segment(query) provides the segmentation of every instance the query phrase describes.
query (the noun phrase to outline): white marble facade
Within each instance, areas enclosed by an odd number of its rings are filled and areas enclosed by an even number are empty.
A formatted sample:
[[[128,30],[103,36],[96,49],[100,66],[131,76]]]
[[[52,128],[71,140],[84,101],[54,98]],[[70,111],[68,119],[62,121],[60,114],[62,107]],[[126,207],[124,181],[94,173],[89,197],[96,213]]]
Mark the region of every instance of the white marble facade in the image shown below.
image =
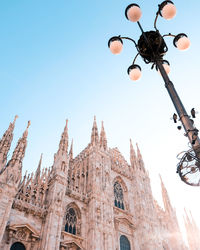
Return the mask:
[[[163,200],[165,209],[161,208],[153,198],[148,173],[145,168],[141,153],[138,147],[136,153],[130,141],[130,165],[124,158],[117,148],[108,148],[103,122],[99,136],[96,119],[94,119],[90,143],[81,153],[74,158],[73,153],[73,143],[68,153],[68,128],[67,121],[62,134],[58,150],[54,157],[53,166],[48,169],[41,169],[42,157],[39,162],[36,172],[22,177],[22,165],[27,143],[28,127],[20,138],[11,158],[7,163],[7,157],[12,141],[16,118],[10,125],[0,141],[0,250],[7,250],[31,250],[75,250],[79,249],[86,250],[170,250],[182,250],[187,249],[183,242],[177,220],[175,211],[170,202],[166,188],[161,180]]]

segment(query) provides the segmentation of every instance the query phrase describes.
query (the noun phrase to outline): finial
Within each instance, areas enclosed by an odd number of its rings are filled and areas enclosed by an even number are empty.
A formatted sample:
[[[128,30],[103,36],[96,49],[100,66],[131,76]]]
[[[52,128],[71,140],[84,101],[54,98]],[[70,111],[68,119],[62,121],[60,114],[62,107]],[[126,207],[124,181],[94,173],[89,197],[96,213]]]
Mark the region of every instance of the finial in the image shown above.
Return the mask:
[[[133,150],[133,148],[132,139],[130,137],[130,145]]]
[[[68,119],[66,119],[66,123],[64,128],[64,132],[62,133],[68,133]]]
[[[23,135],[23,137],[27,137],[28,133],[28,129],[31,124],[31,123],[32,122],[28,121],[27,127]]]
[[[41,154],[39,162],[39,165],[37,166],[41,167],[42,160],[43,154],[42,152]]]
[[[102,132],[105,136],[104,123],[102,120],[101,125],[101,134]]]
[[[24,176],[26,177],[28,172],[26,169]]]
[[[15,115],[13,123],[14,126],[15,123],[17,118],[19,118],[19,116],[17,115]]]
[[[30,119],[28,122],[27,129],[28,129],[31,124],[31,123]]]
[[[94,121],[96,121],[96,115],[94,115]]]

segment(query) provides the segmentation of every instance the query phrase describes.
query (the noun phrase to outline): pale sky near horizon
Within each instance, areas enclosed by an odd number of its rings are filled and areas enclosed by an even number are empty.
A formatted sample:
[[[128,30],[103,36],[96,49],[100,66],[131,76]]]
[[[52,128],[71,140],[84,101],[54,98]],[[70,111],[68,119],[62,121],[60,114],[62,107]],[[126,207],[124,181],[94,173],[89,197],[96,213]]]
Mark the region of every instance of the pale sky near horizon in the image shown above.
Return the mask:
[[[125,18],[124,10],[131,2],[126,0],[76,1],[62,0],[58,1],[45,0],[0,1],[0,28],[1,32],[0,47],[0,138],[16,114],[20,117],[16,123],[15,134],[10,155],[27,124],[27,120],[31,120],[26,154],[23,164],[23,169],[31,172],[36,169],[41,153],[43,153],[43,167],[48,167],[52,165],[54,154],[57,150],[61,134],[67,118],[69,119],[69,137],[74,139],[74,154],[77,155],[89,143],[94,114],[96,114],[99,131],[103,119],[109,147],[118,147],[129,163],[129,141],[131,137],[134,144],[138,142],[146,167],[150,174],[154,197],[161,203],[160,181],[158,175],[161,174],[170,196],[172,204],[176,207],[178,216],[182,218],[184,207],[191,210],[200,228],[199,208],[200,187],[191,187],[182,182],[176,173],[177,154],[188,149],[187,140],[183,135],[183,130],[178,131],[171,118],[175,110],[171,102],[160,75],[138,58],[137,62],[142,68],[142,78],[137,82],[132,82],[127,75],[127,69],[131,64],[136,52],[134,46],[127,41],[121,54],[116,56],[111,54],[107,46],[108,39],[115,35],[129,36],[138,41],[140,34],[139,27]],[[178,51],[172,44],[172,38],[165,38],[170,52],[164,57],[171,62],[171,72],[169,76],[173,82],[188,112],[194,107],[199,113],[195,121],[196,127],[200,129],[200,118],[199,49],[200,34],[198,33],[200,1],[184,1],[176,0],[177,14],[170,22],[159,17],[157,26],[162,34],[170,33],[174,34],[186,33],[191,41],[191,48],[184,52]],[[139,4],[143,13],[141,21],[144,30],[152,30],[157,6],[161,2],[157,0],[147,1],[138,0],[134,2]]]

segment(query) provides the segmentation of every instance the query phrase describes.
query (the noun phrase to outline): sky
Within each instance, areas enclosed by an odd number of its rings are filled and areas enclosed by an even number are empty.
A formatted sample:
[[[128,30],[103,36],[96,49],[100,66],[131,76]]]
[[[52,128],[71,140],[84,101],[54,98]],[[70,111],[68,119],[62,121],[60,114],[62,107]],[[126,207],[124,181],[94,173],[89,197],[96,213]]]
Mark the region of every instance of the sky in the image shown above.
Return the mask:
[[[116,35],[129,36],[137,41],[141,35],[137,24],[129,22],[125,17],[124,12],[127,6],[132,2],[125,0],[77,1],[61,0],[57,1],[49,0],[20,0],[16,1],[0,1],[0,28],[1,32],[0,49],[0,138],[16,114],[18,115],[10,157],[17,142],[27,125],[27,121],[31,119],[26,154],[23,163],[23,173],[35,171],[37,167],[41,153],[43,153],[43,167],[50,167],[53,162],[53,155],[57,150],[61,134],[65,125],[65,120],[69,118],[69,138],[74,140],[74,156],[86,147],[90,140],[91,130],[95,114],[99,129],[103,119],[109,147],[118,147],[129,163],[129,139],[131,138],[134,144],[138,143],[142,153],[146,167],[149,172],[154,196],[162,206],[159,175],[160,173],[168,190],[173,206],[176,207],[180,222],[184,212],[184,207],[192,212],[200,228],[199,208],[200,187],[191,187],[182,182],[176,172],[177,154],[188,149],[187,138],[183,136],[184,132],[177,129],[171,118],[175,110],[171,102],[160,75],[140,58],[135,62],[142,67],[142,78],[136,82],[132,82],[127,75],[127,69],[131,64],[136,53],[136,49],[130,41],[125,41],[123,50],[120,55],[111,55],[107,45],[109,38]],[[186,52],[179,51],[174,47],[172,38],[165,38],[169,51],[165,57],[170,63],[171,71],[169,75],[175,86],[188,112],[194,107],[199,113],[195,121],[196,127],[200,129],[200,117],[199,53],[200,34],[198,32],[200,1],[182,1],[178,0],[174,2],[178,11],[175,18],[169,21],[159,17],[157,27],[163,35],[169,33],[175,34],[186,33],[191,40],[191,46]],[[155,0],[147,1],[139,0],[135,3],[140,5],[143,14],[140,21],[145,31],[153,30],[153,24],[159,1]]]

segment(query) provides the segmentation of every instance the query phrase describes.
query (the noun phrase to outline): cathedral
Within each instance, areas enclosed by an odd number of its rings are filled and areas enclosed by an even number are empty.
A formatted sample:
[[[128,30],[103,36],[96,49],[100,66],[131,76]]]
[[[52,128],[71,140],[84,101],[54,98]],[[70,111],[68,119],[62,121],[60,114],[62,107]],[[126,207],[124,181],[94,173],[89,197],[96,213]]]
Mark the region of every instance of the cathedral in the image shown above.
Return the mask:
[[[42,161],[42,155],[35,173],[22,175],[22,165],[27,145],[28,129],[30,122],[17,144],[11,157],[7,160],[8,154],[11,146],[16,119],[16,116],[0,140],[0,250],[7,250],[138,250],[184,250],[188,249],[182,238],[175,211],[171,203],[166,189],[161,178],[161,186],[164,209],[159,206],[153,196],[148,172],[145,168],[141,153],[137,145],[136,152],[130,140],[130,163],[128,163],[117,148],[108,148],[103,122],[99,134],[95,117],[93,124],[90,141],[84,150],[74,157],[73,152],[73,142],[68,150],[68,120],[60,139],[58,150],[55,154],[53,164],[50,168],[41,169]],[[196,225],[193,225],[187,215],[184,221],[187,229],[189,244],[191,250],[199,249],[199,241],[193,242],[193,231]]]

